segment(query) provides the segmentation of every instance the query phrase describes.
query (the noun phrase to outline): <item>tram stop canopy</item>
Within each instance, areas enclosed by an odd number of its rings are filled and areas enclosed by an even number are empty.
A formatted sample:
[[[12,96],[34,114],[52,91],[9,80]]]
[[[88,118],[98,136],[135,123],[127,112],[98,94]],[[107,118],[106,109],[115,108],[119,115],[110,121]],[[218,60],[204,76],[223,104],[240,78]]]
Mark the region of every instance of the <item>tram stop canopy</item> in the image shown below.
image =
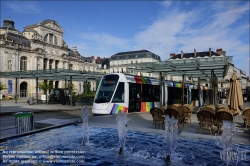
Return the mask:
[[[168,75],[177,76],[183,76],[183,75],[194,78],[207,79],[205,80],[210,79],[212,78],[211,73],[215,73],[213,74],[218,78],[224,78],[227,74],[229,66],[232,62],[232,56],[214,56],[210,57],[206,57],[200,58],[201,57],[194,58],[184,59],[170,59],[166,61],[160,62],[142,63],[136,64],[136,67],[132,67],[127,69],[130,71],[134,71],[152,73],[160,73]]]
[[[75,70],[63,69],[49,69],[47,70],[29,70],[19,71],[5,72],[1,72],[0,75],[1,78],[18,78],[33,79],[37,78],[40,80],[66,80],[70,80],[71,77],[72,79],[72,81],[79,81],[94,80],[101,79],[101,78],[103,75],[103,73],[89,72]]]
[[[198,88],[200,85],[200,80],[204,80],[210,83],[210,95],[208,104],[217,104],[218,102],[217,98],[218,88],[218,78],[223,78],[227,75],[230,63],[232,65],[232,56],[225,56],[221,55],[221,56],[202,57],[192,58],[184,59],[186,58],[178,59],[170,59],[166,61],[161,62],[157,62],[145,63],[136,64],[136,67],[128,67],[128,71],[134,71],[146,73],[160,73],[160,80],[162,80],[162,75],[182,76],[182,84],[186,83],[185,82],[185,77],[194,78],[198,78]],[[183,93],[184,95],[184,85],[183,87]],[[184,96],[182,94],[183,100],[184,102]],[[162,101],[159,105],[161,106]],[[199,101],[199,106],[201,106],[200,103]]]

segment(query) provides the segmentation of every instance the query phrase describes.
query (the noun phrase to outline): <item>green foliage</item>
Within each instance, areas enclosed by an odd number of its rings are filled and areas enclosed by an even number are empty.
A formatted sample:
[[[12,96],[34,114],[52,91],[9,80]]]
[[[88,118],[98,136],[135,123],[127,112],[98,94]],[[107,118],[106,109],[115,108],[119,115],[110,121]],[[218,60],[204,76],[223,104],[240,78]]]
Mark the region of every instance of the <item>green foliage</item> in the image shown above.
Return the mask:
[[[0,91],[3,90],[7,90],[8,89],[6,85],[0,82]]]
[[[85,82],[83,85],[84,92],[80,95],[84,97],[87,96],[94,97],[95,96],[95,92],[92,91],[91,88],[90,84],[89,84]]]
[[[77,90],[76,86],[72,83],[71,86],[72,92],[76,92]],[[67,88],[64,89],[69,90],[70,90],[70,88],[69,83],[65,83],[67,84],[63,86]]]
[[[53,84],[49,84],[48,82],[41,82],[43,83],[38,83],[38,88],[39,88],[44,91],[44,94],[47,94],[47,91],[52,89],[53,88]]]

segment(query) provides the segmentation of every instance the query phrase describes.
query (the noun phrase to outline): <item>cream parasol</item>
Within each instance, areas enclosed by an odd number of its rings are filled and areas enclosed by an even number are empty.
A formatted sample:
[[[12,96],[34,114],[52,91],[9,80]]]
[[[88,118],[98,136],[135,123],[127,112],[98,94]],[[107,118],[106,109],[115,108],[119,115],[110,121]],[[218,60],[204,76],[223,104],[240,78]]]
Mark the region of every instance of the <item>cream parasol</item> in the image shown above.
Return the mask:
[[[243,99],[241,86],[238,78],[236,74],[235,73],[231,76],[230,81],[230,89],[228,99],[228,105],[234,116],[238,114],[239,115],[241,115],[241,111],[243,108]]]

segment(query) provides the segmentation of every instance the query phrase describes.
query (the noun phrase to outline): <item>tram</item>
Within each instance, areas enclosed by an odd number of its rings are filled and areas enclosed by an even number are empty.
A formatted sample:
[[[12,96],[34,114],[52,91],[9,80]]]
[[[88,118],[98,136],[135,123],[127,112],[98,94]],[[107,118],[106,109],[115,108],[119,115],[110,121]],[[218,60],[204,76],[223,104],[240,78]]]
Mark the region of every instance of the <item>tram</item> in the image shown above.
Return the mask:
[[[182,90],[182,84],[177,82],[166,80],[162,81],[162,88],[160,88],[160,82],[158,79],[140,76],[120,73],[114,73],[110,74],[106,74],[101,80],[98,87],[94,100],[93,104],[92,111],[94,115],[101,114],[117,114],[120,109],[123,112],[149,112],[152,107],[160,107],[160,95],[162,95],[162,106],[178,103],[182,103]],[[203,104],[203,92],[206,88],[201,86],[199,87],[192,84],[185,84],[184,93],[184,104],[189,104],[193,105],[197,104],[197,101]]]

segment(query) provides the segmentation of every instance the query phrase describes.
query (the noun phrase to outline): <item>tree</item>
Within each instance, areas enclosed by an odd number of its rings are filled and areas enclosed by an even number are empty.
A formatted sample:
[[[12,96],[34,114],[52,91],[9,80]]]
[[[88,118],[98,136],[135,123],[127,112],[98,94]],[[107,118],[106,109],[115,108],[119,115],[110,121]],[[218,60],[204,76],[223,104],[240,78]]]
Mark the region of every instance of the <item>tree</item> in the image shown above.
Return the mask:
[[[8,89],[6,85],[1,82],[0,83],[0,91],[3,90],[7,90]]]
[[[84,82],[83,87],[84,89],[83,96],[94,96],[95,94],[91,89],[91,85],[88,83]]]
[[[77,90],[77,89],[73,83],[72,82],[71,87],[72,92],[76,92]],[[65,86],[66,90],[70,90],[70,87],[68,83],[67,82]]]
[[[44,91],[44,94],[47,94],[47,90],[51,90],[53,88],[53,84],[50,84],[46,81],[45,81],[41,83],[38,83],[38,88],[39,88]]]

